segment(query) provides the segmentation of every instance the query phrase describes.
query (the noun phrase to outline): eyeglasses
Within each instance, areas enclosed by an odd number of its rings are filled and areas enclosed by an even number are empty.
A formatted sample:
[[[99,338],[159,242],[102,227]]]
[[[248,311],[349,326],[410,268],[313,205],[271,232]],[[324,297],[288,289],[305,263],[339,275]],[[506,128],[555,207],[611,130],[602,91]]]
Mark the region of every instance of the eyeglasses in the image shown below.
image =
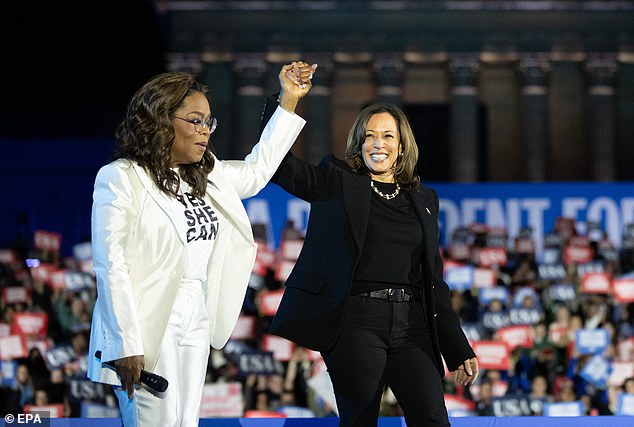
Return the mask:
[[[204,127],[208,128],[210,134],[214,132],[217,126],[217,120],[214,116],[205,121],[199,118],[195,118],[191,119],[174,116],[176,118],[187,122],[193,125],[196,132],[202,132]]]

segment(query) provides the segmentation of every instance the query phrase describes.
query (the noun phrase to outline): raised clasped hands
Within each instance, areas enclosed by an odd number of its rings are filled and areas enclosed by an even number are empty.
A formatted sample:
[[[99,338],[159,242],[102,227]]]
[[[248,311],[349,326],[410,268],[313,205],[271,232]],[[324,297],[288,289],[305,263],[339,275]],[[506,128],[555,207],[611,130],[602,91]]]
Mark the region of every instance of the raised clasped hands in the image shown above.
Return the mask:
[[[308,93],[312,86],[311,81],[318,65],[316,64],[309,65],[308,63],[301,61],[293,61],[292,63],[282,66],[278,77],[281,85],[280,104],[283,108],[291,112],[294,112],[297,102]]]
[[[467,386],[473,384],[476,380],[479,374],[479,370],[477,358],[471,358],[466,360],[454,371],[455,379],[455,383],[459,385]]]

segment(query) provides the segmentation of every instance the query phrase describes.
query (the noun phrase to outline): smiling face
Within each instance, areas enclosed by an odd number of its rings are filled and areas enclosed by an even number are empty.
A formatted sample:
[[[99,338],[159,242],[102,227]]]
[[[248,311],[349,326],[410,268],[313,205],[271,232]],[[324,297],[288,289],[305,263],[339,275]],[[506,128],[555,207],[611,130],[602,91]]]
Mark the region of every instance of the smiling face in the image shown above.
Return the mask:
[[[175,113],[172,123],[175,133],[173,144],[171,148],[170,160],[173,167],[178,165],[196,163],[200,161],[207,148],[210,136],[210,131],[208,127],[201,126],[200,131],[196,131],[194,125],[186,120],[199,119],[205,121],[211,117],[210,105],[205,95],[199,92],[196,92],[185,98],[180,108]]]
[[[398,158],[400,151],[400,143],[397,122],[390,113],[382,112],[371,116],[367,124],[365,132],[365,139],[361,147],[363,160],[370,173],[371,179],[382,182],[394,182],[394,166]]]

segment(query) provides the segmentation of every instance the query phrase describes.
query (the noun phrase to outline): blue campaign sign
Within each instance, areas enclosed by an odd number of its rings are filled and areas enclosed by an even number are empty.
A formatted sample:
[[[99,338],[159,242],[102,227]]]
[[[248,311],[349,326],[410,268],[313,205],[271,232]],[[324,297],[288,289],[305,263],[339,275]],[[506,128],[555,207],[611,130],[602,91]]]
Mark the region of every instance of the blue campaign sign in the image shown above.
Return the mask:
[[[619,248],[625,224],[634,223],[634,183],[606,183],[583,182],[579,183],[475,183],[471,184],[455,183],[426,183],[437,192],[440,199],[439,216],[440,244],[445,247],[451,240],[451,233],[460,226],[468,226],[474,223],[503,227],[509,232],[509,242],[525,227],[531,227],[539,260],[543,251],[544,236],[551,232],[558,217],[567,217],[583,223],[589,222],[598,223],[600,228],[607,231],[608,237]],[[271,246],[277,247],[281,232],[287,219],[291,220],[299,230],[305,231],[310,208],[309,204],[290,195],[275,184],[270,183],[256,196],[243,201],[252,223],[267,224]]]
[[[588,361],[580,373],[581,377],[590,383],[600,388],[604,388],[613,370],[611,363],[607,359],[600,355],[595,355]]]
[[[503,304],[507,304],[509,300],[509,293],[506,287],[499,286],[489,288],[484,288],[479,290],[478,300],[481,305],[485,305],[489,304],[492,300],[500,300]]]
[[[17,372],[17,361],[13,360],[0,360],[0,386],[4,385],[9,388],[13,388],[15,383],[15,379]]]
[[[581,354],[595,354],[602,353],[608,346],[610,341],[608,329],[595,329],[591,330],[585,329],[580,329],[575,332],[575,342],[577,350]]]
[[[579,401],[572,402],[566,402],[544,403],[543,410],[543,415],[548,417],[549,416],[580,416],[584,414],[584,407],[583,402]]]
[[[474,274],[475,268],[470,265],[463,265],[461,266],[456,266],[444,269],[444,278],[448,285],[450,289],[455,290],[464,290],[473,288],[474,278]]]
[[[634,415],[634,394],[619,393],[617,399],[617,404],[616,415]]]

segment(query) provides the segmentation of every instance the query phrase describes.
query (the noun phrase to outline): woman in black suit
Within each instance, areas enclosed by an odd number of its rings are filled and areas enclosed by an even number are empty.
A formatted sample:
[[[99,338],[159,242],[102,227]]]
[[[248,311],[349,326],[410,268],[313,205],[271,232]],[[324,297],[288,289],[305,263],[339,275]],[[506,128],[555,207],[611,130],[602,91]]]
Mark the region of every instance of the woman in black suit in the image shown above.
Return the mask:
[[[304,346],[321,352],[333,384],[341,426],[376,426],[384,386],[390,386],[402,408],[407,426],[448,426],[449,422],[444,402],[442,380],[444,375],[443,358],[449,370],[454,371],[457,384],[472,385],[478,374],[477,359],[461,328],[460,319],[451,307],[449,288],[443,280],[443,267],[438,248],[438,198],[434,190],[422,185],[415,173],[418,156],[418,149],[406,116],[398,107],[390,104],[375,104],[364,109],[358,116],[348,136],[344,162],[329,155],[317,167],[288,154],[272,180],[294,196],[310,202],[311,209],[303,248],[294,268],[286,282],[284,294],[270,331]]]

